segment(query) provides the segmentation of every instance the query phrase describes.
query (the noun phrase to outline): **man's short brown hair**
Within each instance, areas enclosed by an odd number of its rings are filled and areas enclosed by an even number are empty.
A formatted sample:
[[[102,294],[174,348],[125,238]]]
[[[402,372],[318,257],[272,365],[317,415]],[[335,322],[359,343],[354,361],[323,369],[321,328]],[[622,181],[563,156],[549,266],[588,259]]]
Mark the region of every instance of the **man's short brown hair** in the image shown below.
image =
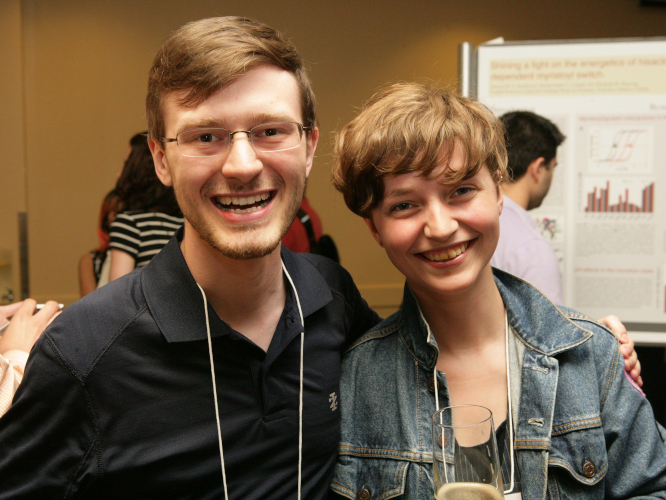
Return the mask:
[[[291,72],[297,80],[301,96],[302,120],[305,127],[316,126],[315,99],[303,60],[293,44],[275,29],[251,19],[239,17],[217,17],[190,22],[174,32],[165,40],[155,58],[150,71],[146,107],[150,139],[161,141],[165,134],[163,103],[164,97],[174,92],[183,92],[178,104],[195,107],[223,87],[231,83],[252,68],[262,64],[270,64]]]
[[[446,183],[455,183],[474,176],[485,164],[497,185],[506,172],[507,163],[502,124],[484,105],[443,89],[423,83],[396,83],[379,90],[362,108],[359,114],[341,130],[337,137],[333,173],[334,186],[343,194],[347,206],[356,214],[369,219],[372,210],[382,201],[384,192],[384,179],[416,171],[427,177],[438,165],[448,161],[455,145],[459,144],[465,155],[466,168],[455,170],[447,169],[444,175]]]

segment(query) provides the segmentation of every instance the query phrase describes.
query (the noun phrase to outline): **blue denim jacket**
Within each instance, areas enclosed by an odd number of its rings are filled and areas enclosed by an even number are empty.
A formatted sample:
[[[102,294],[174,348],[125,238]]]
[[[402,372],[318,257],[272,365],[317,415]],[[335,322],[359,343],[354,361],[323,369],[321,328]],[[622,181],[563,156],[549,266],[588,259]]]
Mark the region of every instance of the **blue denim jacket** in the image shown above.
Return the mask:
[[[618,342],[610,332],[593,321],[569,309],[557,308],[532,286],[509,274],[494,269],[496,282],[506,307],[512,334],[524,346],[520,379],[520,395],[512,399],[518,407],[514,423],[516,459],[522,475],[522,499],[588,499],[642,497],[666,498],[666,430],[656,423],[649,403],[626,379]],[[341,399],[342,436],[332,490],[345,498],[382,499],[396,498],[433,499],[431,415],[435,412],[434,384],[431,379],[438,355],[437,344],[428,334],[415,299],[406,284],[402,308],[366,334],[350,347],[344,359],[340,391]],[[445,374],[437,371],[440,407],[447,406],[449,400]]]

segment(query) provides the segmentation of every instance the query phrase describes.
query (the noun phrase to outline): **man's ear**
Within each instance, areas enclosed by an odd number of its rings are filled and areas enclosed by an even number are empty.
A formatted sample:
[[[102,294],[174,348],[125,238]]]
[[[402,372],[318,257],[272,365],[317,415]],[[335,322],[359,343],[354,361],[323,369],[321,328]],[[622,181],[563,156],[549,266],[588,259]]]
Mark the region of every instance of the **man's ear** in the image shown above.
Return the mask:
[[[383,247],[382,241],[380,236],[373,222],[370,218],[364,218],[364,220],[370,231],[372,235],[379,245]]]
[[[306,135],[306,176],[309,176],[313,163],[314,154],[318,143],[319,131],[316,126],[313,131]]]
[[[173,186],[173,181],[166,156],[165,152],[160,142],[154,139],[150,139],[148,142],[151,153],[153,157],[156,173],[162,183],[167,186]]]
[[[539,157],[530,163],[527,168],[526,175],[528,175],[530,179],[536,183],[538,183],[540,179],[543,174],[543,170],[548,168],[544,157]]]

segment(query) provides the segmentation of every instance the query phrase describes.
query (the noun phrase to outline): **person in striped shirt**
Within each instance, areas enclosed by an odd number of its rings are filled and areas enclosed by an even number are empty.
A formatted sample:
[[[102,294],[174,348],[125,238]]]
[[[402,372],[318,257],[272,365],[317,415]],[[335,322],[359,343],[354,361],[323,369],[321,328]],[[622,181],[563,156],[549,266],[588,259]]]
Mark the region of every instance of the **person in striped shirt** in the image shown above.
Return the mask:
[[[136,134],[143,140],[131,141],[133,145],[115,189],[122,212],[118,213],[110,228],[110,262],[109,281],[116,279],[148,263],[166,244],[174,233],[184,222],[172,188],[161,183],[157,177],[151,153],[144,134]]]

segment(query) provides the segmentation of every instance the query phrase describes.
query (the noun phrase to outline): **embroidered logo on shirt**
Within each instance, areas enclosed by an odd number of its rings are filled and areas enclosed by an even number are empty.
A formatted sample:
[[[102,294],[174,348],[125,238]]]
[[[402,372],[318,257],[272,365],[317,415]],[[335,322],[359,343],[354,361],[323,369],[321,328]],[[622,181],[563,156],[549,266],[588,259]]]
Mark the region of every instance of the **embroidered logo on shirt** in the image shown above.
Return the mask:
[[[337,398],[337,396],[335,392],[333,392],[332,394],[331,392],[329,399],[331,411],[336,411],[338,407]]]

